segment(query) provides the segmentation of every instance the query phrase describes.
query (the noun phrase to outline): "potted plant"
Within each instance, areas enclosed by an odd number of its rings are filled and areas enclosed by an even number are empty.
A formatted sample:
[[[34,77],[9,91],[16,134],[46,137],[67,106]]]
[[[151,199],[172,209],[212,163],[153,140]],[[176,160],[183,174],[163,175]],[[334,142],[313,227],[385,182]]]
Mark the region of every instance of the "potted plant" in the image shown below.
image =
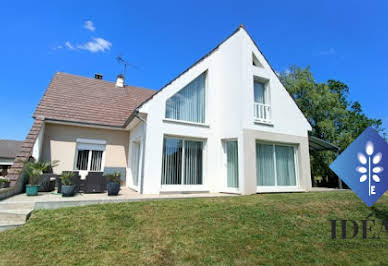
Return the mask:
[[[108,196],[117,195],[119,195],[118,194],[120,190],[120,177],[121,175],[119,171],[116,171],[116,172],[106,175],[106,176],[108,180],[107,188],[108,192]]]
[[[38,193],[40,183],[41,175],[44,171],[50,167],[54,167],[57,165],[58,161],[51,162],[47,162],[39,161],[31,160],[33,161],[29,161],[24,164],[24,169],[28,177],[28,183],[26,186],[26,192],[27,196],[36,196]]]
[[[1,177],[0,178],[0,190],[1,188],[5,188],[9,187],[10,182],[5,178]]]
[[[62,173],[59,178],[61,179],[62,184],[61,188],[61,192],[63,197],[69,197],[74,196],[76,187],[76,185],[72,183],[71,176],[72,178],[73,174],[72,172],[62,172]]]

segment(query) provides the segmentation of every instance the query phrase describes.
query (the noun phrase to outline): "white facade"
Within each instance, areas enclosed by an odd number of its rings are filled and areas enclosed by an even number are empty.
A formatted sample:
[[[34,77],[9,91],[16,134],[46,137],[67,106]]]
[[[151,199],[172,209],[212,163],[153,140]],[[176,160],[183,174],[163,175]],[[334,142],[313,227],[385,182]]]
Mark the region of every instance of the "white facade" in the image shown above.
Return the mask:
[[[130,136],[128,153],[128,163],[127,186],[146,194],[152,194],[164,192],[189,191],[234,192],[244,194],[250,194],[258,192],[285,191],[305,191],[311,188],[310,170],[308,148],[308,132],[311,127],[275,74],[244,28],[240,27],[237,31],[212,52],[160,91],[154,97],[138,108],[140,119],[136,118],[129,124]],[[162,185],[163,139],[167,136],[203,141],[203,150],[202,185]],[[297,177],[296,186],[274,188],[270,186],[262,188],[258,188],[254,156],[256,142],[289,145],[295,148],[295,169]],[[165,117],[167,100],[204,72],[206,72],[205,105],[205,123],[197,123],[173,120]],[[224,140],[237,140],[238,152],[238,188],[228,188],[226,184],[227,176],[224,144]],[[257,107],[256,112],[267,112],[265,116],[270,119],[258,121],[254,114],[254,79],[265,83],[265,105]],[[133,172],[138,174],[138,184],[134,184]],[[140,147],[140,155],[137,154],[136,147]]]

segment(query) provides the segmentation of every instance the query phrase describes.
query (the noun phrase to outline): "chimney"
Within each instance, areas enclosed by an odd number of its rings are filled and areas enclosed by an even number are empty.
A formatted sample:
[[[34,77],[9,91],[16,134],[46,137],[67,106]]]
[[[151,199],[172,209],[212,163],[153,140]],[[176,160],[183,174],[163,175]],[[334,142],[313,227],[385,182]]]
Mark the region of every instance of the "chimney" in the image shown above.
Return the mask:
[[[102,80],[103,76],[102,74],[96,73],[95,72],[95,77],[94,75],[95,79]]]
[[[121,74],[120,73],[117,77],[116,83],[116,87],[124,87],[124,76]]]

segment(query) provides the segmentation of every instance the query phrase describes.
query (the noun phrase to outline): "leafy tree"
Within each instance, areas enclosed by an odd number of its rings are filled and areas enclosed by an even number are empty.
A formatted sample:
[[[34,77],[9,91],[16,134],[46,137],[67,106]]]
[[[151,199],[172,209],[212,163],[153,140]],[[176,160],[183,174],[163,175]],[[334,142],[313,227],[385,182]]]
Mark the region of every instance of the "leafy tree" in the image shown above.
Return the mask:
[[[289,71],[280,73],[279,78],[308,120],[312,127],[311,135],[327,141],[339,147],[339,152],[341,152],[363,132],[367,127],[372,126],[379,132],[385,135],[381,119],[376,119],[368,118],[363,112],[360,102],[352,102],[348,100],[349,87],[344,83],[340,81],[332,80],[322,83],[316,82],[309,68],[302,68],[295,66],[291,66]],[[328,151],[322,152],[311,152],[311,165],[313,177],[321,177],[327,181],[331,181],[333,185],[337,185],[336,180],[335,175],[328,167],[337,155],[332,152]]]

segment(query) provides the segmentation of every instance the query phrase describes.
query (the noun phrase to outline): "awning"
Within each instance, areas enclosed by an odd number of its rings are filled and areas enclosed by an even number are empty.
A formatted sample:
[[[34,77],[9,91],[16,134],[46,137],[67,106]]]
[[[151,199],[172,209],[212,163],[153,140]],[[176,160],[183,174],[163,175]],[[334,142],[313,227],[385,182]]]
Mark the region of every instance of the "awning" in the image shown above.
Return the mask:
[[[339,148],[336,146],[330,143],[318,138],[313,136],[309,136],[309,147],[310,151],[321,151],[330,150],[336,152],[338,152]]]

